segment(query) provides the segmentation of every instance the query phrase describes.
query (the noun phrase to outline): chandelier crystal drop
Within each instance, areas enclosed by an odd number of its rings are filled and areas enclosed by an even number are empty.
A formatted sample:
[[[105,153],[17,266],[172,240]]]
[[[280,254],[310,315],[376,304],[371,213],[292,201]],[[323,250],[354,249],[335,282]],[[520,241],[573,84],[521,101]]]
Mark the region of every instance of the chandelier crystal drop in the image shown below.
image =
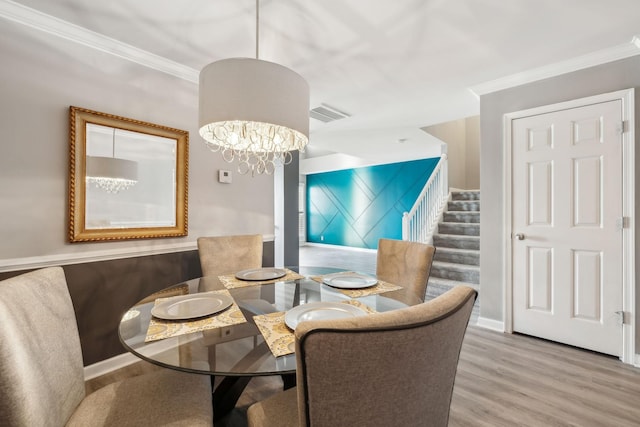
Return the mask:
[[[93,184],[97,188],[101,189],[107,192],[107,193],[116,194],[121,191],[126,190],[131,187],[137,183],[137,181],[124,179],[119,179],[99,177],[87,177],[86,181],[89,184]]]
[[[239,174],[271,174],[276,166],[290,164],[293,158],[291,151],[297,150],[303,153],[309,139],[300,132],[287,127],[266,123],[235,120],[208,124],[202,127],[199,132],[211,150],[215,152],[221,152],[223,159],[230,163],[237,159]]]
[[[210,63],[201,70],[199,78],[199,133],[211,150],[221,153],[224,160],[229,163],[238,160],[238,172],[242,174],[272,174],[276,166],[290,164],[293,158],[293,150],[303,152],[308,142],[309,128],[309,86],[302,76],[281,65],[259,59],[259,1],[256,0],[256,58],[229,58]]]
[[[92,185],[109,193],[114,194],[128,189],[137,183],[137,162],[120,158],[95,156],[86,156],[86,166],[87,170],[86,179],[87,184]]]
[[[112,194],[116,194],[121,191],[128,189],[137,183],[138,179],[138,163],[134,161],[116,157],[116,128],[112,128],[112,132],[111,151],[112,157],[98,156],[86,156],[86,183],[100,189]]]

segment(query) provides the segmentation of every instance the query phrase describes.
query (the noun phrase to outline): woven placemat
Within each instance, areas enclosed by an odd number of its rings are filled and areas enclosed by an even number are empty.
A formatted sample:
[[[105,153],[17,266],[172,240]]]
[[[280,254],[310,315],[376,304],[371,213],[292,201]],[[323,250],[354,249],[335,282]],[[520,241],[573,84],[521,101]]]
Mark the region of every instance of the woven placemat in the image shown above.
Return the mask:
[[[275,312],[262,315],[253,316],[253,320],[263,336],[271,352],[277,357],[295,353],[295,339],[294,332],[285,323],[285,318],[286,312]],[[369,314],[376,313],[376,311],[362,302],[354,300],[348,300],[341,303],[349,304],[361,308]]]
[[[218,328],[243,323],[247,321],[235,301],[234,301],[230,307],[220,312],[207,317],[194,320],[178,321],[165,320],[153,317],[151,318],[148,330],[145,338],[145,342],[149,342],[176,336]],[[218,290],[207,293],[224,294],[231,298],[231,296],[228,290]],[[157,298],[154,305],[157,305],[171,298]],[[193,294],[197,296],[203,294]]]
[[[276,279],[272,279],[263,281],[255,281],[241,280],[235,277],[235,274],[223,275],[218,277],[225,287],[225,288],[229,289],[253,286],[268,284],[284,281],[292,281],[299,280],[305,277],[289,269],[285,269],[286,275],[282,277]]]
[[[366,288],[358,289],[345,289],[333,288],[351,298],[358,298],[366,296],[379,294],[396,290],[403,289],[401,286],[396,285],[380,280],[378,280],[377,284]],[[358,273],[350,271],[344,271],[346,272],[333,273],[320,276],[312,276],[311,279],[322,284],[324,279],[339,275],[346,275],[361,276]]]

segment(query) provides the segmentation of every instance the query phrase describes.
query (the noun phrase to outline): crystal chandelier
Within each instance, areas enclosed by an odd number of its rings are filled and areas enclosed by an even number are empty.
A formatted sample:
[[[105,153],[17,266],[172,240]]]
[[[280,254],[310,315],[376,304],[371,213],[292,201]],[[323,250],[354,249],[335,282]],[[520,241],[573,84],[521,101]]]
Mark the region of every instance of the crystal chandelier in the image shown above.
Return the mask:
[[[137,162],[115,157],[115,148],[116,128],[113,129],[112,150],[112,157],[94,156],[86,156],[86,182],[109,193],[114,194],[129,188],[137,183]]]
[[[308,142],[309,126],[309,86],[300,75],[281,65],[259,59],[259,0],[256,0],[256,58],[232,58],[214,62],[203,68],[200,74],[199,99],[199,133],[213,151],[220,152],[226,162],[238,161],[238,172],[242,174],[272,174],[276,166],[289,164],[293,157],[291,152],[295,150],[303,152]]]

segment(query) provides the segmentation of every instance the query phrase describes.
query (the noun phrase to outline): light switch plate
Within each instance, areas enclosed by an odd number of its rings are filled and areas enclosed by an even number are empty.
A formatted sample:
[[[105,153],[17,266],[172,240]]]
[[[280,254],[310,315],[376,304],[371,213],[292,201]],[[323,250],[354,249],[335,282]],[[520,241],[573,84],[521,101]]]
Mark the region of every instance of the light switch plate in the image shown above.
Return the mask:
[[[219,182],[222,183],[231,183],[232,181],[232,176],[231,171],[221,170],[219,170]]]

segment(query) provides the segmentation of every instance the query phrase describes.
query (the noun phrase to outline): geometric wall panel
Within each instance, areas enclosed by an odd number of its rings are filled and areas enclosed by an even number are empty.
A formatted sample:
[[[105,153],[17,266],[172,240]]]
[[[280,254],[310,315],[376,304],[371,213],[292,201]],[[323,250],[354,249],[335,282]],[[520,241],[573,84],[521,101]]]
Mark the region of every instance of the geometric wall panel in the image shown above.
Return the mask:
[[[320,243],[362,248],[377,249],[378,238],[402,239],[402,215],[411,209],[440,158],[430,158],[406,162],[388,164],[306,175],[307,187],[307,242]]]

